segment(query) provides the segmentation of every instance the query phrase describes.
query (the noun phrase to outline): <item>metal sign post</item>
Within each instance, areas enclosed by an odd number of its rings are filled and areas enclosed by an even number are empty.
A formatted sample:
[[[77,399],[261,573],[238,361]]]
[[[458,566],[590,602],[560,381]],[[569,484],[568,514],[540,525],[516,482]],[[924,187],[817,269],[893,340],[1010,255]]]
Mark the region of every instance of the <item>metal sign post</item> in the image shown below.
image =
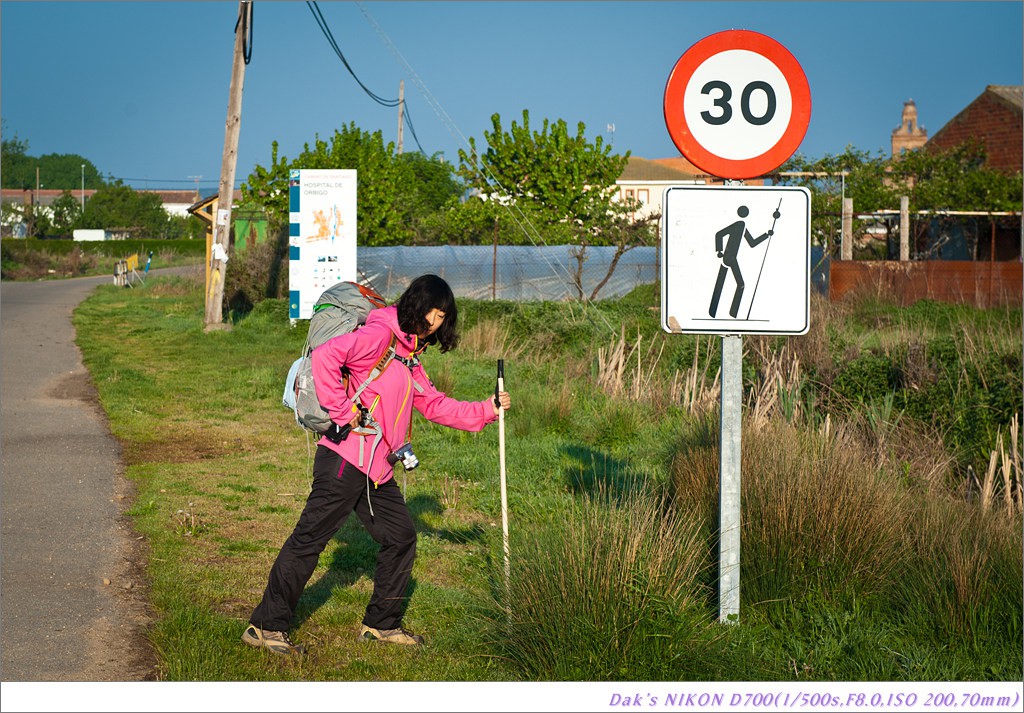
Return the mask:
[[[719,621],[730,623],[738,622],[740,598],[740,533],[741,511],[741,434],[742,412],[742,361],[743,341],[741,335],[724,335],[721,339],[721,348],[720,477],[719,608]]]

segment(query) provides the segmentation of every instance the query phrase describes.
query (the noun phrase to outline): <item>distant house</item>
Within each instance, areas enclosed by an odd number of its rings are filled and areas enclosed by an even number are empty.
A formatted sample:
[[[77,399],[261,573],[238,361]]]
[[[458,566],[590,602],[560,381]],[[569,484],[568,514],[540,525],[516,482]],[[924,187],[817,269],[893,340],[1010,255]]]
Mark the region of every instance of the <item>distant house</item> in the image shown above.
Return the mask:
[[[924,146],[929,150],[950,150],[970,139],[979,139],[986,148],[988,167],[1009,174],[1022,173],[1022,137],[1024,133],[1024,122],[1022,122],[1024,87],[1016,86],[988,85],[983,92],[930,138]]]
[[[620,201],[634,199],[640,202],[640,207],[633,215],[634,221],[662,213],[662,200],[665,189],[670,186],[684,184],[699,184],[705,182],[699,170],[689,165],[692,170],[688,171],[665,165],[658,161],[630,156],[628,162],[616,184],[618,191],[617,196],[612,196]]]
[[[616,182],[619,200],[635,198],[641,205],[634,215],[634,220],[645,218],[655,214],[661,215],[663,209],[662,202],[665,189],[675,185],[697,185],[701,184],[720,185],[724,183],[723,179],[709,175],[682,157],[675,158],[647,159],[631,156],[621,176]],[[745,185],[763,185],[763,178],[745,181]]]

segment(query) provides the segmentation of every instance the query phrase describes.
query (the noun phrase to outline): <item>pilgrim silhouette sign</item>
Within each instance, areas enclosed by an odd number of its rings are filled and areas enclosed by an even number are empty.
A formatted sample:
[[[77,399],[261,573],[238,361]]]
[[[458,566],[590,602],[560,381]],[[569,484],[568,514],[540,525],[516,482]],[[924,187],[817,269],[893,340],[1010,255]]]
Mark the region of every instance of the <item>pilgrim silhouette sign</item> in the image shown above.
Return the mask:
[[[810,192],[801,187],[721,186],[689,185],[668,187],[663,200],[662,327],[666,332],[734,334],[805,334],[809,325],[810,254],[809,248]]]

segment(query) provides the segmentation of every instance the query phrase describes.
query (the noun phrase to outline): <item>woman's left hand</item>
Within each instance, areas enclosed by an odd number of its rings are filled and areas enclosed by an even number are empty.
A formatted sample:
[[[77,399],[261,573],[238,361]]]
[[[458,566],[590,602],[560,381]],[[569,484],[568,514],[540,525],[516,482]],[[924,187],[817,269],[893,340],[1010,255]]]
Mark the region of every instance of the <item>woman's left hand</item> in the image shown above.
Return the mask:
[[[498,400],[502,409],[508,411],[512,402],[508,392],[503,391],[498,394]],[[498,405],[497,405],[492,398],[491,403],[496,416],[500,413]]]

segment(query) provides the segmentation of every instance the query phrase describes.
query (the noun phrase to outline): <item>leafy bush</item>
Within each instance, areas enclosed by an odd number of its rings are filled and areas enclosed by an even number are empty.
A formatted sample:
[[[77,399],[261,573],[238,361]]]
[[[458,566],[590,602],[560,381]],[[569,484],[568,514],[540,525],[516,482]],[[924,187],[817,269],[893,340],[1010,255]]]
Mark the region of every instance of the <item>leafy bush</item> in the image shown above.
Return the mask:
[[[282,298],[288,295],[288,282],[287,235],[281,231],[275,240],[269,240],[241,251],[234,251],[230,259],[230,268],[226,272],[224,291],[225,306],[229,314],[236,320],[251,311],[254,306],[267,299]]]

